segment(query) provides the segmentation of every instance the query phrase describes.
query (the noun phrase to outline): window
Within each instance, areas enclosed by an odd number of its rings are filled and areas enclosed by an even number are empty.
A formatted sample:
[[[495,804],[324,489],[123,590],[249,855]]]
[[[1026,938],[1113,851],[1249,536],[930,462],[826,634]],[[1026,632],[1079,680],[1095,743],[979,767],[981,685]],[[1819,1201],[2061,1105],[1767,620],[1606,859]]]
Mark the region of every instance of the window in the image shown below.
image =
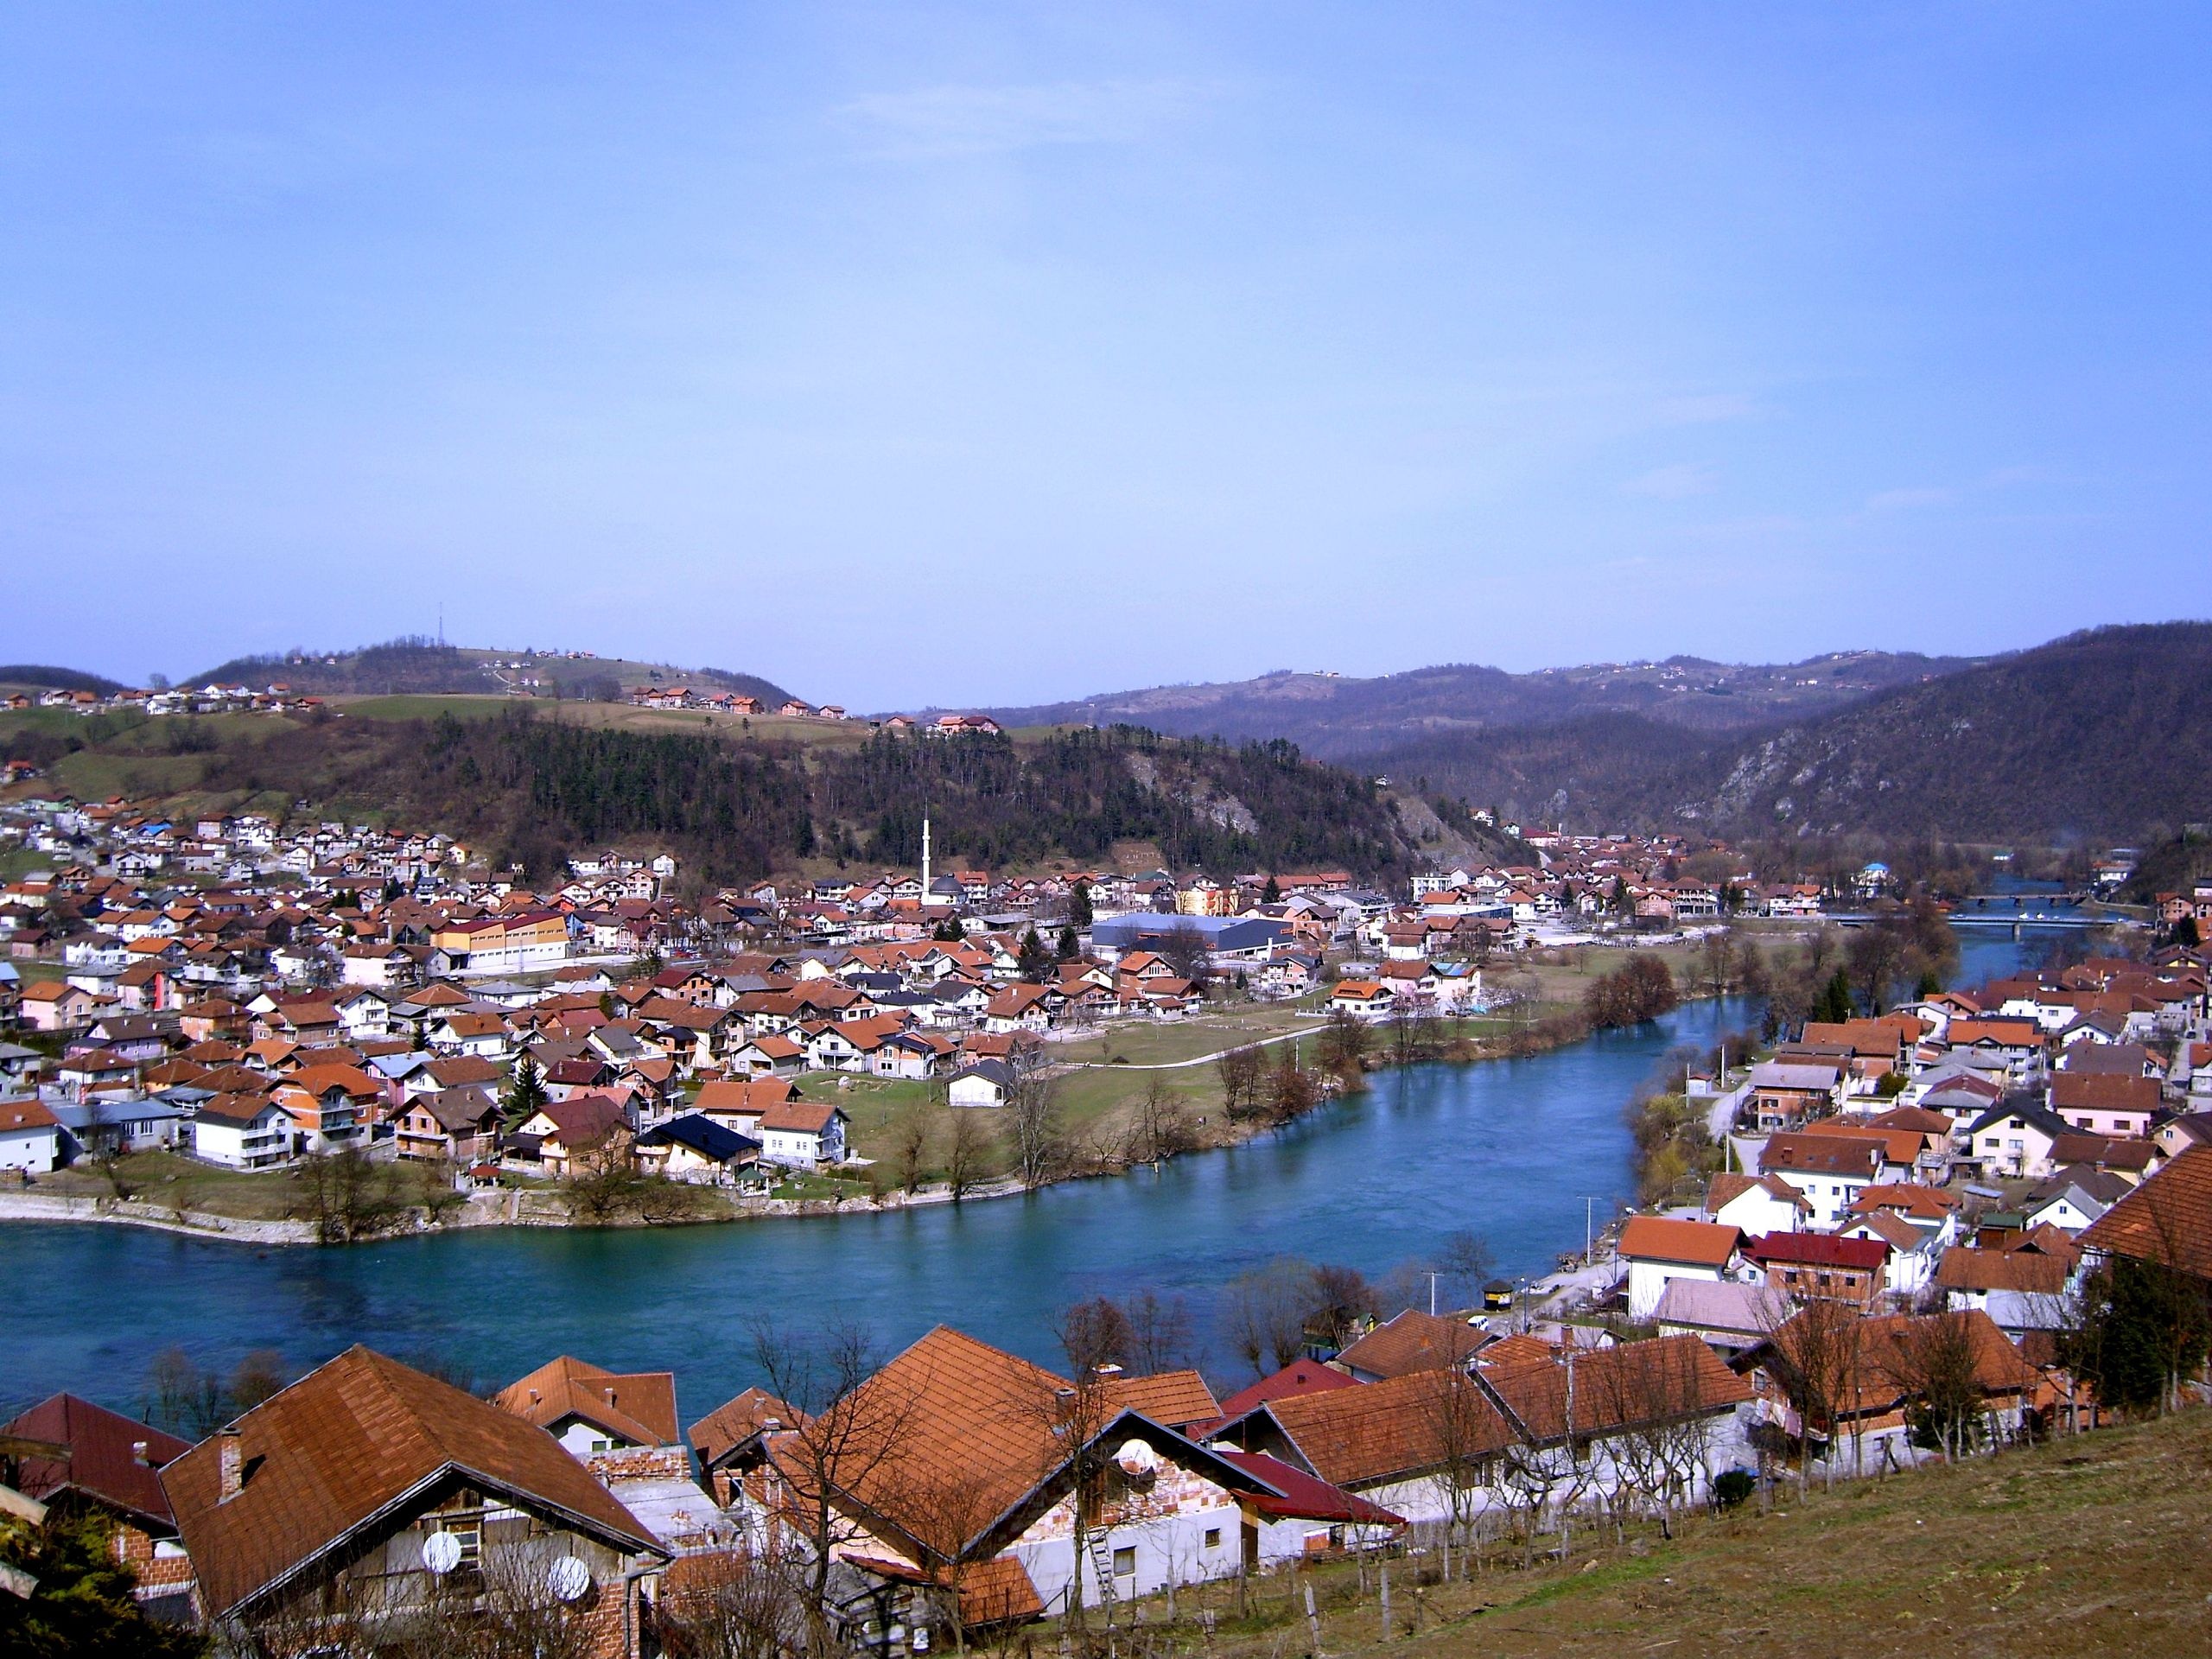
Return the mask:
[[[1218,1528],[1208,1528],[1204,1534],[1204,1548],[1210,1550],[1220,1548],[1222,1541],[1222,1529]]]
[[[1116,1547],[1112,1554],[1113,1575],[1117,1578],[1135,1576],[1136,1569],[1135,1547]]]

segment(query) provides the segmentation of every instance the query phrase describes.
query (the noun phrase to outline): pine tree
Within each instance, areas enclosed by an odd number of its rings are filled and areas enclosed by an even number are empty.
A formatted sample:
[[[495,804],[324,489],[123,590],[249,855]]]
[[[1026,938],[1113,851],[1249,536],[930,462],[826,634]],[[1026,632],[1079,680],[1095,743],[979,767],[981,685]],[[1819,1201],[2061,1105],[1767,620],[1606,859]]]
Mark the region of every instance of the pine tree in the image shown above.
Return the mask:
[[[1281,902],[1281,895],[1280,886],[1275,876],[1271,873],[1267,878],[1261,894],[1261,903],[1264,906],[1271,906]]]
[[[1850,1020],[1856,1012],[1847,973],[1840,967],[1826,984],[1811,1013],[1811,1019],[1824,1023],[1840,1023]]]
[[[1071,920],[1078,929],[1090,927],[1094,918],[1093,907],[1088,882],[1077,880],[1074,885],[1071,896],[1070,911]]]
[[[1063,926],[1059,932],[1056,946],[1057,959],[1064,963],[1074,960],[1078,953],[1078,941],[1076,930],[1071,924]]]
[[[1041,981],[1050,966],[1050,959],[1046,949],[1033,925],[1025,934],[1020,944],[1017,956],[1017,972],[1022,980],[1033,982]]]
[[[549,1098],[537,1063],[527,1052],[517,1060],[501,1102],[507,1127],[513,1128],[525,1122],[547,1103]]]

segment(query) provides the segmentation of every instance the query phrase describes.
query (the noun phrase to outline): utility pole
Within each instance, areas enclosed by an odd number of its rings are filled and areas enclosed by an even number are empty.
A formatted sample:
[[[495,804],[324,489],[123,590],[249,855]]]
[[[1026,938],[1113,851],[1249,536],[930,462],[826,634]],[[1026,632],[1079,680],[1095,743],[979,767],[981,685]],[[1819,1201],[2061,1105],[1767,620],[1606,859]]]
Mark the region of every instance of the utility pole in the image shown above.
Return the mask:
[[[1437,1316],[1437,1281],[1440,1276],[1439,1270],[1425,1270],[1425,1275],[1429,1282],[1429,1302],[1428,1312],[1432,1317]]]
[[[1586,1205],[1586,1244],[1584,1255],[1584,1262],[1586,1267],[1589,1266],[1594,1246],[1594,1197],[1584,1195]]]

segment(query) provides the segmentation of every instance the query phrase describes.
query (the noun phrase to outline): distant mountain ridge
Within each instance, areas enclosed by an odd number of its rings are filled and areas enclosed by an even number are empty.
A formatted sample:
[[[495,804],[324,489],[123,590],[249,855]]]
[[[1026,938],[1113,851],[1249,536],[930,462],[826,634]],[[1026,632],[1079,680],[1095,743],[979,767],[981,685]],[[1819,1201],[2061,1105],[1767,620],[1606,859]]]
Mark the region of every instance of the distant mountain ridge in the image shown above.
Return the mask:
[[[2141,837],[2212,817],[2212,623],[2178,622],[2103,628],[1877,694],[1816,716],[1746,733],[1694,734],[1637,713],[1594,715],[1560,723],[1433,735],[1374,748],[1357,757],[1361,766],[1528,817],[1589,829],[1703,827],[1722,835],[1847,831],[1991,840]]]
[[[1181,735],[1250,739],[1287,738],[1316,756],[1338,760],[1440,732],[1555,725],[1593,715],[1630,714],[1693,732],[1741,730],[1815,715],[1897,686],[1955,673],[1983,659],[1870,652],[1837,652],[1790,664],[1724,664],[1687,656],[1646,663],[1592,664],[1521,674],[1472,664],[1442,664],[1370,679],[1285,670],[1243,682],[1158,687],[1022,708],[993,709],[992,716],[1008,725],[1130,722]]]
[[[286,652],[236,658],[184,681],[189,685],[282,681],[304,693],[318,695],[499,695],[535,684],[539,694],[612,701],[633,685],[687,683],[757,697],[767,707],[782,703],[791,694],[760,677],[709,668],[682,669],[671,665],[559,652],[531,652],[459,646],[421,639],[402,639],[345,652]]]

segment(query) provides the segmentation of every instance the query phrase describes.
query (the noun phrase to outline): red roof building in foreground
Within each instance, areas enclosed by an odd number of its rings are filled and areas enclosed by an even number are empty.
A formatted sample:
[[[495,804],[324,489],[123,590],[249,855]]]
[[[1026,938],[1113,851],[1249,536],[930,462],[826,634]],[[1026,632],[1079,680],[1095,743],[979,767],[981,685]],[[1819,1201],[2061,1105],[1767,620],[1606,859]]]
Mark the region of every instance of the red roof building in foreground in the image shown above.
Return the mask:
[[[191,1584],[191,1564],[175,1541],[178,1528],[158,1471],[190,1449],[187,1441],[71,1395],[58,1393],[0,1427],[0,1434],[32,1443],[43,1442],[59,1450],[59,1457],[18,1453],[11,1483],[22,1493],[60,1510],[99,1510],[114,1520],[116,1552],[137,1579],[141,1596],[151,1603],[187,1596]]]

